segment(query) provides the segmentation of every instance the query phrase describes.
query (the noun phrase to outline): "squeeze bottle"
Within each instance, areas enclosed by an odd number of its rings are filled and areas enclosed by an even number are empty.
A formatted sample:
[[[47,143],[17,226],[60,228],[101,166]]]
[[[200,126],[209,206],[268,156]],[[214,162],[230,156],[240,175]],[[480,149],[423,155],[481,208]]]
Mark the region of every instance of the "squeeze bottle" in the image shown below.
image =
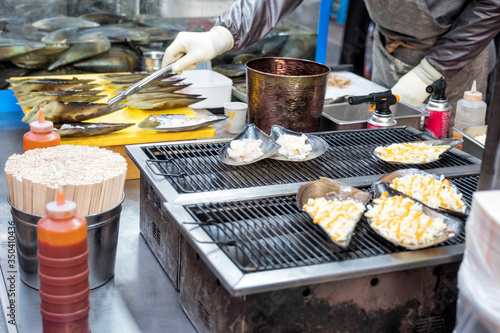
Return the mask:
[[[487,104],[482,100],[482,93],[476,90],[476,81],[473,81],[472,87],[470,91],[464,91],[464,98],[459,100],[457,103],[457,109],[454,123],[454,127],[480,126],[485,124],[485,120]]]
[[[28,150],[39,148],[44,148],[56,146],[60,144],[60,135],[53,130],[53,123],[50,121],[46,121],[44,117],[44,112],[40,108],[39,115],[39,120],[30,123],[30,131],[24,134],[23,139],[23,148],[25,153]]]
[[[41,300],[40,308],[42,316],[43,332],[48,333],[77,332],[90,333],[88,316],[90,308],[89,293],[90,289],[89,280],[88,250],[87,239],[87,223],[85,218],[76,214],[76,205],[73,201],[65,200],[62,190],[58,189],[57,201],[49,202],[46,206],[46,216],[40,219],[37,225],[39,270],[38,269],[40,283],[39,292]]]

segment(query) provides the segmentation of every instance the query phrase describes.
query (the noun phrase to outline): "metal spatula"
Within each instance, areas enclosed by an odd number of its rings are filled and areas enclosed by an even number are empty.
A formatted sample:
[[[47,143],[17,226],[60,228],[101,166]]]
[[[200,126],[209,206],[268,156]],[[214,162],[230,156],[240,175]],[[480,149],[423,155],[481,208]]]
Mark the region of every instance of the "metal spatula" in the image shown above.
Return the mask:
[[[175,62],[165,67],[158,70],[152,73],[148,76],[140,81],[134,84],[120,94],[112,98],[108,102],[108,107],[112,107],[117,104],[125,100],[127,97],[136,93],[147,86],[163,78],[170,72],[172,67]]]

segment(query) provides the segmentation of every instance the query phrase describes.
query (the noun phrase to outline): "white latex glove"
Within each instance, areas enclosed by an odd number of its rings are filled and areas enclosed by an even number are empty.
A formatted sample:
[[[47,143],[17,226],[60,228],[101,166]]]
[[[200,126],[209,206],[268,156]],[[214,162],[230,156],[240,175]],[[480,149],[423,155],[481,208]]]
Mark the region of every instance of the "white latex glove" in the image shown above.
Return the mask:
[[[194,69],[197,63],[206,62],[227,51],[233,48],[234,42],[233,36],[229,30],[222,26],[216,26],[207,32],[180,32],[166,50],[162,62],[162,68],[177,60],[171,70],[179,74],[186,69]]]
[[[435,81],[443,76],[440,72],[435,69],[424,57],[420,63],[406,74],[400,78],[398,82],[391,89],[392,93],[399,96],[401,101],[413,106],[416,107],[423,103],[429,95],[426,91],[426,87],[433,83]]]

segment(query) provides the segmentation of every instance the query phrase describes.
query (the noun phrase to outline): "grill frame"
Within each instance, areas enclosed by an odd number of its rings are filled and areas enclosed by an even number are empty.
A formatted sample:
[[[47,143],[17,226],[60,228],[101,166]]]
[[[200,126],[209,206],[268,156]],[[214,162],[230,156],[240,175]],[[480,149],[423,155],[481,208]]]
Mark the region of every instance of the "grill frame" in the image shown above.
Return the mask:
[[[455,324],[457,285],[457,274],[459,262],[372,275],[311,285],[288,288],[237,297],[232,297],[221,284],[213,272],[190,245],[184,237],[182,241],[180,298],[182,307],[198,332],[267,332],[272,327],[274,331],[301,332],[330,332],[333,322],[338,331],[356,331],[361,333],[404,331],[420,333],[442,331],[451,332]]]
[[[198,193],[178,193],[164,176],[155,175],[147,165],[148,156],[143,152],[143,148],[152,144],[127,146],[127,152],[141,171],[141,214],[144,210],[145,218],[141,215],[141,232],[175,286],[180,292],[181,305],[199,332],[233,331],[237,332],[264,331],[269,327],[303,330],[302,322],[296,318],[318,317],[318,323],[307,326],[312,330],[330,325],[332,311],[339,314],[339,320],[350,329],[352,322],[363,322],[369,331],[379,322],[396,324],[409,324],[416,331],[431,331],[433,327],[441,327],[443,322],[454,327],[455,300],[442,302],[443,297],[448,295],[448,287],[456,288],[456,273],[465,249],[465,244],[448,245],[416,251],[407,251],[391,254],[295,267],[245,273],[226,254],[203,229],[195,225],[182,223],[195,221],[184,206],[197,204],[265,199],[281,196],[294,195],[305,182]],[[448,177],[479,175],[481,160],[454,148],[453,153],[471,160],[473,165],[425,169],[429,172],[442,174]],[[354,187],[367,187],[383,176],[386,172],[378,175],[335,178]],[[276,299],[276,295],[284,295],[294,301],[295,297],[306,300],[302,305],[290,301],[287,308],[268,307],[269,301]],[[271,316],[258,327],[247,326],[248,320],[263,311]],[[395,284],[401,285],[409,293],[404,300],[398,293],[397,299],[387,293]],[[186,141],[164,144],[197,144],[226,142],[230,140],[210,140]],[[354,282],[354,288],[372,286],[355,296],[350,295]],[[443,316],[444,312],[429,316],[429,309],[446,310],[447,316]],[[402,302],[409,306],[401,313],[397,312]],[[346,293],[344,302],[339,301],[339,293]],[[376,306],[375,311],[366,318],[367,311]],[[161,207],[160,214],[153,214],[159,203]],[[358,316],[352,313],[353,306],[359,310]],[[314,306],[317,304],[328,305],[323,308]],[[428,283],[427,289],[422,287],[422,283]],[[342,131],[343,134],[360,130]],[[411,325],[417,319],[419,325]],[[409,128],[417,134],[422,132]],[[381,314],[379,308],[387,310]],[[218,313],[228,314],[221,317]]]
[[[291,182],[284,184],[278,184],[253,187],[228,189],[217,190],[206,192],[180,193],[164,176],[156,174],[148,165],[149,156],[143,150],[149,147],[163,145],[165,146],[214,144],[225,143],[232,139],[206,139],[208,140],[186,141],[169,142],[154,144],[146,144],[126,146],[126,152],[141,171],[141,176],[143,175],[149,178],[156,191],[164,202],[183,202],[188,201],[193,203],[197,203],[221,200],[221,199],[230,200],[235,197],[243,199],[247,199],[264,196],[269,193],[278,194],[285,194],[291,191],[297,191],[300,186],[309,181],[297,182]],[[470,171],[474,172],[480,164],[481,160],[457,149],[452,149],[453,154],[468,160],[474,164],[460,166],[446,167],[424,170],[429,172],[445,174],[453,169],[460,169],[462,174]],[[362,186],[371,184],[375,180],[388,172],[387,171],[369,176],[357,176],[345,178],[341,177],[335,179],[345,179],[355,181],[361,178],[367,182],[363,184],[358,184],[354,186]],[[329,134],[335,135],[340,134],[350,135],[351,133],[367,131],[380,131],[378,130],[368,129],[366,130],[350,130],[331,132],[319,132],[318,135]],[[424,139],[431,139],[433,138],[417,130],[410,127],[397,127]],[[392,143],[388,141],[387,144]]]
[[[210,268],[231,296],[241,296],[283,289],[341,280],[391,272],[449,263],[458,262],[462,259],[466,244],[457,244],[415,251],[408,251],[363,258],[295,267],[245,273],[237,266],[203,229],[192,223],[196,222],[184,207],[194,203],[190,201],[178,201],[174,203],[164,202],[164,207],[171,220],[181,232],[184,237]],[[355,187],[366,186],[376,181],[379,177],[359,177],[339,180]],[[475,175],[479,175],[479,165],[473,170],[448,170],[444,175],[449,177]],[[260,196],[255,196],[251,199],[263,199],[286,195],[294,195],[297,190],[292,190],[287,193],[268,192]],[[216,203],[244,201],[249,198],[234,200],[234,196],[231,200],[222,199],[205,201],[209,203]]]

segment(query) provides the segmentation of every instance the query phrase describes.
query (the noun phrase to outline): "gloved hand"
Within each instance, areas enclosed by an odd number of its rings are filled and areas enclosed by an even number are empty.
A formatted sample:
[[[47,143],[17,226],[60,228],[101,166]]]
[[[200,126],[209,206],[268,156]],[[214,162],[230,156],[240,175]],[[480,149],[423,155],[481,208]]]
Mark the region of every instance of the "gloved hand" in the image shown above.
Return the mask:
[[[162,62],[162,68],[179,59],[174,65],[172,70],[179,74],[186,69],[195,69],[196,63],[208,61],[221,54],[233,48],[234,42],[233,36],[229,30],[222,26],[216,26],[207,32],[180,32],[166,50]]]
[[[428,86],[438,79],[443,76],[440,72],[435,69],[424,57],[419,64],[399,79],[397,83],[391,89],[392,93],[399,96],[401,101],[413,106],[416,107],[423,103],[429,95],[426,91],[426,87]]]

